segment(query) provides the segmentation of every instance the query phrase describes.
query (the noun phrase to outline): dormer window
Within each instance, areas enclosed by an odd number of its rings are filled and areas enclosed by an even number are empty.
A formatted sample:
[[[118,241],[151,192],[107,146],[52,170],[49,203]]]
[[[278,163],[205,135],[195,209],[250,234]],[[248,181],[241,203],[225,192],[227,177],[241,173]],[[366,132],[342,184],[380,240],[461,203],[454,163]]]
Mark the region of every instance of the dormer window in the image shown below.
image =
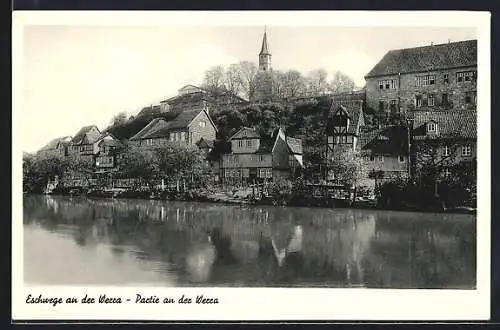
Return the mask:
[[[427,124],[427,133],[430,134],[436,134],[438,129],[437,124],[433,122],[431,122]]]

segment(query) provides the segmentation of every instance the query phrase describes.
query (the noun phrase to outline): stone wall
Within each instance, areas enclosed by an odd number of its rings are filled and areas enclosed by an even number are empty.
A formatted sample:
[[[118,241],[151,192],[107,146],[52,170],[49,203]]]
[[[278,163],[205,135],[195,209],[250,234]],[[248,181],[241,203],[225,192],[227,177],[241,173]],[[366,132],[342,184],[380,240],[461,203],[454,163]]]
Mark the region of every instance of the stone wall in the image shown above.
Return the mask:
[[[422,108],[450,109],[475,109],[477,85],[475,78],[470,81],[457,82],[457,73],[472,71],[477,72],[477,66],[459,68],[416,73],[367,78],[366,81],[366,98],[367,106],[375,110],[380,111],[379,106],[379,102],[384,102],[385,106],[384,111],[391,111],[390,105],[391,101],[396,103],[392,111],[397,112],[399,107],[402,113],[416,109],[416,96],[420,95],[422,99]],[[423,86],[417,86],[417,77],[427,75],[431,75],[435,76],[434,84]],[[380,90],[379,83],[383,80],[396,80],[395,88],[386,89],[384,83],[384,88]],[[427,103],[429,94],[434,96],[434,105]],[[443,104],[443,94],[447,94],[448,104]],[[448,77],[447,83],[445,80],[446,74]]]

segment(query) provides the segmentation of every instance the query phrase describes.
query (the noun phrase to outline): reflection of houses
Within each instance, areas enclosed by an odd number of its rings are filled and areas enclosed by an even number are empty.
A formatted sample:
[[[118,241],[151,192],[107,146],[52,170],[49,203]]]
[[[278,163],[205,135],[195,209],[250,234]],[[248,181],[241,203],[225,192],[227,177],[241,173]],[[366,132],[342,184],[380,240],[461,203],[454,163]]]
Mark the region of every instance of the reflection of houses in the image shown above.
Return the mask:
[[[363,176],[363,180],[368,186],[372,186],[375,181],[371,180],[390,180],[398,178],[408,178],[409,174],[409,132],[406,126],[389,126],[370,130],[363,130],[360,139],[359,145],[364,167]]]
[[[293,177],[303,166],[302,159],[302,140],[286,137],[284,131],[280,128],[275,135],[274,141],[269,139],[262,138],[256,130],[251,128],[243,127],[229,139],[231,146],[231,153],[222,154],[221,167],[225,182],[248,182],[274,180]]]
[[[194,145],[202,138],[208,141],[214,141],[217,128],[216,127],[206,110],[202,109],[192,109],[180,111],[170,112],[169,117],[163,118],[155,118],[129,140],[139,146],[146,146],[161,145],[169,141],[181,143],[188,145]]]
[[[414,158],[415,166],[417,169],[424,165],[432,165],[443,169],[444,175],[452,174],[448,167],[463,161],[468,161],[476,158],[476,145],[477,139],[476,122],[477,118],[476,111],[449,110],[447,111],[425,111],[414,112],[412,117],[413,127],[412,153]]]
[[[404,49],[392,50],[387,53],[365,77],[366,81],[366,96],[367,106],[380,112],[394,113],[405,112],[414,108],[433,109],[475,109],[476,103],[477,39],[457,42]]]
[[[68,147],[71,141],[71,137],[67,136],[68,137],[63,137],[57,138],[53,140],[39,150],[38,153],[43,154],[58,154],[63,156],[67,156],[68,152]]]

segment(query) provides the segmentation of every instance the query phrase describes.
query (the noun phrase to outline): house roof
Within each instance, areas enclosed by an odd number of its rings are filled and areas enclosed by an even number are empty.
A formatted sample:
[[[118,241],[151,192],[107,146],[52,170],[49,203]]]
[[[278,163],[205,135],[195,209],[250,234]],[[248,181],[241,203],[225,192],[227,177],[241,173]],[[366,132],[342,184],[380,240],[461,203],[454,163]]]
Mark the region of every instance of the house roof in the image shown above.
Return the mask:
[[[331,107],[329,112],[329,116],[326,127],[328,133],[333,130],[333,121],[331,120],[334,114],[338,111],[342,111],[346,113],[351,121],[348,128],[348,134],[359,134],[358,128],[364,124],[363,112],[362,107],[364,102],[360,100],[356,100],[354,101],[348,102],[345,104],[339,104],[334,101]]]
[[[40,151],[44,151],[57,149],[58,148],[60,144],[66,144],[70,142],[71,141],[71,137],[70,136],[66,136],[64,137],[59,137],[52,140],[50,142],[40,149]]]
[[[359,141],[359,148],[363,151],[369,151],[374,154],[378,154],[382,155],[386,154],[393,155],[404,155],[408,153],[408,132],[406,126],[396,125],[392,125],[381,128],[365,130],[362,130]]]
[[[286,142],[290,150],[293,154],[302,154],[303,152],[302,144],[302,140],[300,139],[290,137],[286,137]]]
[[[228,139],[230,140],[245,139],[259,139],[260,137],[259,133],[254,129],[252,128],[247,127],[243,127],[232,136]]]
[[[129,139],[132,140],[136,140],[140,139],[153,128],[161,121],[165,121],[164,120],[163,118],[154,118],[154,119],[149,122],[149,123],[133,136]]]
[[[477,40],[466,40],[457,42],[404,49],[390,50],[373,68],[365,77],[366,78],[403,73],[421,72],[460,67],[473,66],[477,65]]]
[[[214,141],[212,140],[208,140],[202,137],[197,143],[196,143],[198,147],[203,148],[213,148],[214,146]]]
[[[91,130],[93,128],[95,128],[99,134],[92,136],[88,137],[89,139],[88,143],[92,143],[97,140],[97,139],[100,135],[100,133],[96,125],[90,125],[89,126],[85,126],[81,128],[73,138],[71,141],[74,144],[80,144],[87,135]]]
[[[438,133],[434,138],[456,138],[477,139],[477,114],[476,110],[435,110],[433,111],[416,111],[412,113],[413,125],[413,135],[417,139],[426,136],[426,124],[432,121],[438,124]]]
[[[175,114],[171,113],[170,119],[162,118],[156,118],[154,119],[140,131],[129,140],[148,139],[159,138],[167,136],[170,132],[176,130],[186,128],[193,120],[197,116],[205,110],[196,109],[194,110],[189,110],[177,111]],[[212,124],[213,123],[209,117]]]
[[[106,132],[99,137],[98,140],[101,140],[98,145],[101,146],[101,145],[117,147],[123,146],[123,144],[114,136],[111,133],[107,132]],[[110,137],[110,139],[106,139],[106,137]]]

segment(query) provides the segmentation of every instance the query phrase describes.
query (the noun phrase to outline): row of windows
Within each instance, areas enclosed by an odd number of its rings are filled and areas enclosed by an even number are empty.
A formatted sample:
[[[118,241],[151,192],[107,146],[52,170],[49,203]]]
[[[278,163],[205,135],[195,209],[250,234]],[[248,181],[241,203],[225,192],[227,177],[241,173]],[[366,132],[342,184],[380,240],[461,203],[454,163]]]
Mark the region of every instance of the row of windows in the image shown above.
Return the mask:
[[[466,157],[468,157],[472,155],[472,146],[470,145],[465,145],[460,148],[461,156]],[[446,157],[451,155],[451,148],[448,146],[444,146],[443,149],[443,156]]]
[[[374,162],[376,161],[380,163],[383,163],[385,159],[383,155],[379,155],[375,157],[374,155],[369,155],[371,156],[365,156],[365,162]],[[398,156],[398,162],[401,163],[405,163],[406,161],[406,157],[404,156]]]
[[[266,155],[261,155],[257,154],[255,155],[251,155],[250,158],[251,162],[255,163],[258,162],[263,162],[267,160],[267,159]],[[226,159],[229,164],[238,164],[239,162],[239,155],[228,155]]]
[[[388,79],[386,80],[379,80],[379,89],[396,89],[398,88],[398,84],[396,79]]]
[[[185,132],[173,132],[168,135],[168,140],[171,141],[175,142],[178,141],[187,141],[188,137],[188,134]],[[159,143],[160,139],[147,139],[146,138],[145,143],[147,146],[152,146]]]
[[[415,95],[415,107],[430,106],[436,106],[436,96],[433,94],[428,94],[426,95]],[[477,101],[477,97],[476,92],[466,92],[464,96],[464,104],[471,104],[476,105]],[[443,93],[441,96],[441,105],[445,106],[449,106],[449,94]]]
[[[251,140],[237,140],[237,145],[239,148],[243,148],[245,145],[248,149],[249,148],[253,146],[253,141]]]
[[[423,76],[417,76],[416,79],[416,86],[419,87],[423,86],[434,85],[436,80],[436,75],[425,75]]]
[[[381,100],[379,102],[379,111],[385,111],[389,109],[391,112],[395,112],[397,109],[397,100],[393,99],[395,100],[391,100],[388,102]]]
[[[336,136],[335,137],[335,144],[349,144],[353,143],[353,136],[349,135],[338,135]],[[328,143],[330,144],[334,143],[334,137],[332,136],[328,136]]]
[[[226,169],[224,172],[224,176],[227,178],[246,178],[250,177],[250,171],[247,167],[243,169]],[[272,178],[272,169],[270,168],[262,168],[257,170],[257,177],[262,178]]]
[[[476,80],[476,75],[477,75],[476,71],[465,71],[461,72],[456,72],[456,82],[458,83],[474,81]],[[436,83],[436,75],[435,74],[431,75],[424,75],[416,77],[416,83],[415,83],[417,87],[433,85],[437,84]],[[443,84],[449,84],[450,81],[448,73],[444,73],[442,77],[443,79]]]

